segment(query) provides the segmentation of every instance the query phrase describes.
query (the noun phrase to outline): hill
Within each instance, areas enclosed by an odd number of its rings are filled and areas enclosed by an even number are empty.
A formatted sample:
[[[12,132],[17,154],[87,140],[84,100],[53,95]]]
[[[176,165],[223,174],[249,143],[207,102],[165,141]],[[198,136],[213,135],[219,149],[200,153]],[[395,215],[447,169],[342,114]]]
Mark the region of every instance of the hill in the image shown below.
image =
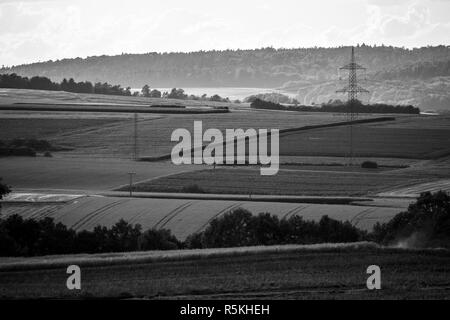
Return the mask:
[[[281,87],[299,94],[300,103],[326,102],[331,98],[339,97],[333,92],[344,83],[339,83],[338,67],[348,63],[350,47],[337,47],[335,48],[313,48],[281,49],[267,48],[248,50],[203,51],[186,53],[162,53],[128,54],[57,60],[10,67],[0,69],[0,73],[14,73],[30,77],[38,75],[48,77],[54,81],[72,77],[77,81],[105,82],[119,84],[125,87],[139,88],[148,83],[153,87],[258,87],[262,88]],[[362,45],[355,48],[358,62],[367,67],[367,86],[371,93],[371,102],[382,102],[396,104],[414,104],[424,110],[448,109],[449,102],[450,64],[450,46],[440,46],[409,49],[387,46],[370,46]]]

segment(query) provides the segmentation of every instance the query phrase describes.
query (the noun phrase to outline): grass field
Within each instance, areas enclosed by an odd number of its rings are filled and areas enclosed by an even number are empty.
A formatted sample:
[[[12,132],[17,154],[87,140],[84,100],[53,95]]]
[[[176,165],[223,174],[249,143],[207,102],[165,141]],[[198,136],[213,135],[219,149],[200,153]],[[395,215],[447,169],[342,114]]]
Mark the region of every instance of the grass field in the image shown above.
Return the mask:
[[[381,192],[381,191],[424,182],[425,178],[416,178],[410,175],[396,174],[391,171],[386,173],[378,172],[373,173],[365,172],[320,171],[306,170],[280,170],[275,176],[261,176],[258,168],[221,168],[212,170],[204,170],[193,172],[186,172],[136,184],[133,188],[137,191],[160,192],[179,192],[184,188],[194,183],[208,193],[222,193],[261,194],[335,196],[341,196],[350,195],[355,196]]]
[[[167,298],[214,299],[232,298],[245,299],[321,299],[325,298],[346,299],[423,299],[449,298],[450,255],[448,251],[422,251],[361,248],[359,249],[326,249],[322,251],[297,251],[263,252],[251,254],[185,258],[172,261],[153,261],[149,263],[135,263],[101,266],[81,266],[81,290],[68,291],[65,285],[67,276],[65,267],[35,269],[31,270],[0,271],[0,298],[141,298],[154,299]],[[370,291],[366,289],[367,267],[374,264],[381,266],[381,290]]]

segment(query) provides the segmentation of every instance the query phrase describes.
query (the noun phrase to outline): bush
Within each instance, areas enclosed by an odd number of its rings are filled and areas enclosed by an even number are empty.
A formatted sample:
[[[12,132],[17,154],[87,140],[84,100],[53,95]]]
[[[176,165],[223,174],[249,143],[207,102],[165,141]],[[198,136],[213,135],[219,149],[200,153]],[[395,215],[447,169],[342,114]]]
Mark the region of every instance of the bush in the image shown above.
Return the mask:
[[[181,243],[177,240],[175,236],[173,236],[169,230],[163,229],[158,230],[154,229],[150,229],[145,232],[139,237],[138,244],[138,250],[172,250],[181,248]]]
[[[231,247],[247,246],[252,244],[252,240],[254,237],[251,230],[252,218],[251,212],[241,208],[239,208],[228,213],[226,213],[222,216],[211,221],[209,225],[203,233],[202,246],[208,248]]]
[[[10,187],[7,185],[3,183],[2,184],[2,179],[0,176],[0,200],[4,198],[2,197],[10,193],[11,191]]]
[[[48,151],[44,153],[44,157],[52,157],[52,154]]]
[[[129,251],[133,251],[137,250],[138,246],[138,240],[141,235],[141,225],[136,225],[134,226],[125,221],[126,220],[121,219],[108,231],[107,235],[109,243],[107,247],[111,251],[118,252]]]
[[[34,149],[27,147],[16,147],[18,148],[14,148],[10,149],[10,155],[13,156],[29,156],[34,157],[36,156],[36,152]]]
[[[40,152],[45,151],[51,150],[52,148],[51,144],[49,142],[45,140],[31,139],[15,139],[10,142],[9,146],[13,148],[25,147],[33,149]]]
[[[407,211],[398,214],[388,222],[382,224],[378,223],[374,226],[374,230],[370,236],[373,240],[386,245],[404,245],[410,247],[435,247],[437,246],[450,247],[450,197],[445,191],[440,191],[433,194],[429,192],[422,193],[415,203],[410,205]]]
[[[376,162],[372,161],[364,161],[361,165],[362,168],[365,168],[374,169],[378,168],[378,164]]]
[[[186,193],[205,193],[205,192],[202,188],[195,184],[190,184],[192,185],[184,186],[181,190],[181,192]]]
[[[262,245],[270,245],[279,244],[283,242],[283,235],[280,228],[280,222],[277,216],[271,215],[268,213],[260,213],[257,217],[253,217],[250,227],[252,231],[253,236],[251,240],[251,244]]]

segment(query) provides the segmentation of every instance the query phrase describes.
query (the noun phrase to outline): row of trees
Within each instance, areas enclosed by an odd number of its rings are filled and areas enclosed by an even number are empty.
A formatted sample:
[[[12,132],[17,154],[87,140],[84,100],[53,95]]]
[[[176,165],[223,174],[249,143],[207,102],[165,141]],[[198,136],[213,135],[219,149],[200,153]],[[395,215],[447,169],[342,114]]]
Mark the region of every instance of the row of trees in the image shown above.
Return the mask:
[[[324,104],[319,107],[313,106],[305,106],[301,105],[299,106],[283,105],[279,103],[275,103],[270,101],[266,101],[256,98],[250,105],[251,108],[259,109],[282,110],[312,112],[331,112],[342,113],[351,111],[355,113],[377,113],[416,114],[420,114],[420,109],[411,105],[392,105],[379,103],[373,104],[363,104],[359,101],[355,101],[354,103],[334,103]]]
[[[325,216],[318,222],[310,221],[304,221],[301,217],[295,216],[287,220],[279,220],[277,216],[264,213],[254,216],[249,211],[242,209],[237,209],[212,221],[205,231],[188,237],[185,242],[181,242],[166,229],[149,229],[144,232],[139,224],[133,225],[121,220],[111,227],[97,226],[91,231],[84,231],[76,232],[61,223],[55,223],[53,219],[48,217],[40,220],[24,219],[18,215],[12,215],[0,220],[0,256],[28,256],[57,254],[119,252],[149,250],[162,250],[228,247],[298,243],[349,242],[357,241],[363,238],[364,233],[353,226],[348,222],[341,222]]]
[[[72,77],[68,80],[64,78],[61,83],[52,82],[48,77],[35,76],[30,78],[20,76],[14,73],[10,74],[0,74],[0,88],[31,89],[39,90],[64,91],[78,93],[91,93],[113,95],[131,96],[131,87],[123,88],[119,85],[110,85],[112,84],[98,82],[94,84],[88,81],[80,82],[76,82]]]
[[[201,96],[192,95],[187,95],[182,88],[172,88],[170,92],[166,91],[162,92],[156,89],[151,89],[149,85],[145,84],[141,89],[141,93],[137,92],[132,93],[135,96],[139,96],[155,98],[165,98],[172,99],[191,100],[208,101],[223,102],[231,102],[229,98],[223,98],[216,94],[210,97],[205,94]],[[240,101],[236,100],[235,103],[240,103]]]

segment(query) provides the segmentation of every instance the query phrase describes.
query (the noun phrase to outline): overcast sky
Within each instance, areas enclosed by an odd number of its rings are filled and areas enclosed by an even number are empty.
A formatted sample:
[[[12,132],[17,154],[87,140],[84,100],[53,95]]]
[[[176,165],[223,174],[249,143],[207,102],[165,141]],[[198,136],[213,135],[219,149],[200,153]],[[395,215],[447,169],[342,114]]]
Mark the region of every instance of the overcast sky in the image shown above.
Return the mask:
[[[0,0],[0,65],[11,65],[56,59],[107,54],[183,51],[218,49],[257,48],[271,46],[279,48],[346,45],[360,43],[415,47],[441,44],[450,45],[450,0],[313,0],[309,1],[293,0],[134,0],[42,0],[14,1]]]

